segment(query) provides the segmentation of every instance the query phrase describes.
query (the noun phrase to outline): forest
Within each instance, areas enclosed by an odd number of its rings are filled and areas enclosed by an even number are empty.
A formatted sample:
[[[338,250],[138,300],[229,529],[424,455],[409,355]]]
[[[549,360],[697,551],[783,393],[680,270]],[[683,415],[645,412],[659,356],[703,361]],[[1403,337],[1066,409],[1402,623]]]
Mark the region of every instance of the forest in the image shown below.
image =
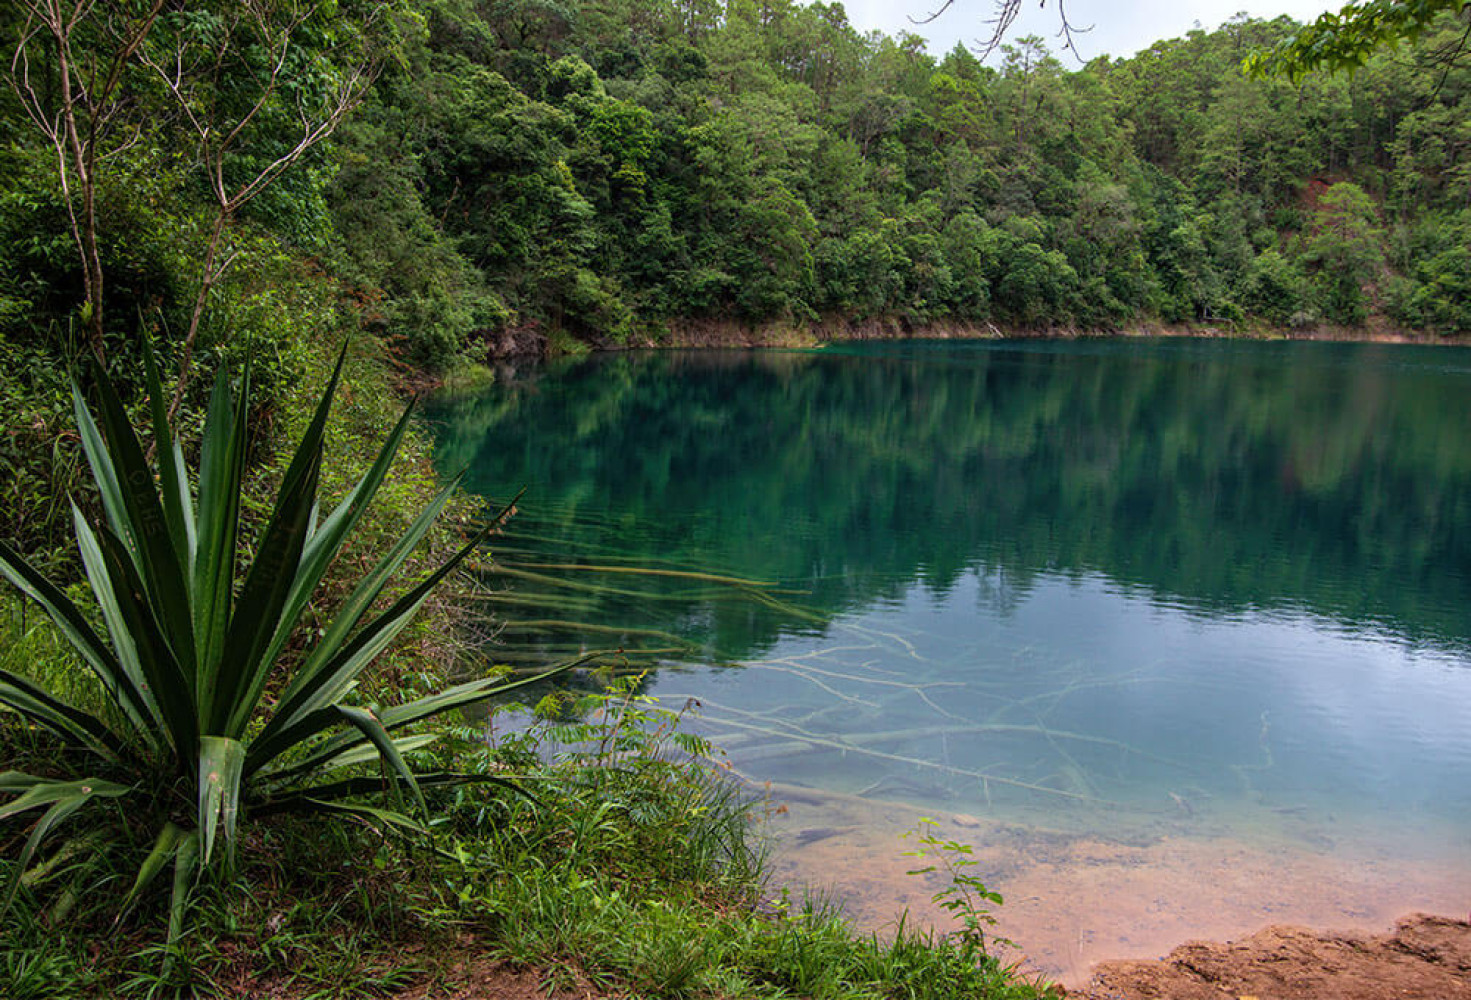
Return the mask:
[[[545,969],[521,994],[745,997],[1056,996],[996,957],[989,910],[1001,897],[963,868],[969,848],[921,827],[910,846],[962,929],[860,933],[823,901],[770,898],[754,816],[764,808],[710,766],[712,749],[640,692],[639,648],[575,649],[567,691],[538,699],[515,730],[458,711],[536,679],[519,670],[556,629],[480,616],[495,550],[517,558],[515,500],[483,509],[473,495],[562,481],[554,457],[505,454],[493,432],[507,422],[548,426],[561,459],[604,471],[634,497],[678,489],[682,444],[709,432],[710,378],[669,356],[684,397],[614,361],[592,361],[564,393],[513,380],[501,402],[442,401],[440,426],[489,432],[493,446],[435,448],[404,398],[427,386],[498,378],[492,359],[771,335],[1184,331],[1451,339],[1471,333],[1471,28],[1466,0],[1365,0],[1360,16],[1308,26],[1240,17],[1126,58],[1067,62],[1036,37],[1008,37],[987,57],[857,30],[841,5],[765,0],[19,0],[0,14],[0,777],[0,957],[8,996],[392,995],[488,970]],[[1216,602],[1257,599],[1236,580],[1201,571],[1218,523],[1259,529],[1230,554],[1274,586],[1347,562],[1358,537],[1312,536],[1299,558],[1277,557],[1274,530],[1315,510],[1314,484],[1339,483],[1368,510],[1360,525],[1402,545],[1337,611],[1401,602],[1400,581],[1459,561],[1459,492],[1425,484],[1465,480],[1464,449],[1419,417],[1450,405],[1437,389],[1397,412],[1375,406],[1372,381],[1292,368],[1259,372],[1250,404],[1233,410],[1212,383],[1204,424],[1166,378],[1144,379],[1133,395],[1034,374],[1005,392],[985,369],[949,377],[944,396],[986,401],[961,422],[873,383],[883,367],[857,349],[842,369],[793,358],[758,362],[731,441],[753,452],[782,435],[801,474],[768,481],[722,467],[701,506],[734,522],[785,517],[784,492],[822,475],[849,492],[823,513],[821,541],[908,517],[927,494],[952,532],[941,554],[881,540],[822,596],[831,610],[886,590],[880,576],[923,566],[937,589],[954,581],[958,549],[1016,512],[1015,552],[1060,545],[1057,566],[1072,573],[1172,534],[1166,554],[1130,563],[1126,583]],[[1119,458],[1107,491],[1088,463],[1033,479],[1061,433]],[[1396,463],[1359,468],[1321,440],[1387,423]],[[759,615],[718,617],[723,648],[759,649],[771,632]],[[871,405],[875,424],[849,430],[780,411],[773,394],[811,414]],[[903,457],[897,486],[874,487],[872,440]],[[1306,405],[1291,433],[1262,435],[1259,414]],[[1199,443],[1196,456],[1145,445],[1155,427]],[[930,457],[953,457],[967,482],[931,482]],[[1211,463],[1245,453],[1250,483],[1217,476]],[[1159,468],[1180,484],[1154,493],[1126,473]],[[668,403],[624,437],[610,417]],[[1413,637],[1447,631],[1429,612],[1406,617]],[[807,554],[795,545],[769,553],[773,577]],[[1285,502],[1257,505],[1255,481],[1293,491]],[[1100,531],[1077,499],[1088,492],[1116,531]],[[1433,542],[1414,549],[1409,522],[1435,523]],[[993,484],[980,506],[970,476]],[[504,647],[475,641],[504,626]]]
[[[1036,37],[1008,38],[985,64],[962,47],[936,58],[917,37],[860,33],[836,2],[623,0],[578,4],[538,0],[261,3],[164,8],[139,51],[123,59],[129,21],[78,26],[70,39],[76,67],[117,65],[110,91],[86,92],[98,287],[108,284],[107,316],[79,316],[92,272],[79,267],[56,157],[36,110],[54,106],[55,50],[36,35],[18,49],[29,83],[0,93],[0,336],[11,347],[64,354],[67,337],[121,338],[139,323],[189,347],[277,339],[292,298],[378,335],[403,362],[432,373],[510,346],[554,351],[661,341],[685,327],[884,323],[907,332],[938,323],[1017,330],[1117,330],[1150,323],[1286,329],[1375,324],[1444,336],[1471,332],[1471,66],[1458,55],[1465,15],[1448,12],[1413,44],[1380,50],[1353,75],[1248,76],[1242,60],[1291,36],[1294,23],[1239,18],[1124,58],[1065,65]],[[4,37],[21,37],[21,6],[0,15]]]

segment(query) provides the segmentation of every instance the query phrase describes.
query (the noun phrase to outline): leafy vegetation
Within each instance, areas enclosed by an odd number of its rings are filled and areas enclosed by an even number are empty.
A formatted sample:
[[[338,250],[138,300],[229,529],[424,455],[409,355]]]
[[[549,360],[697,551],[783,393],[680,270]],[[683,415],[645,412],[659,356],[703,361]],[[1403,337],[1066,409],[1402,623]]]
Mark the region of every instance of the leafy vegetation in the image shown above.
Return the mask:
[[[508,309],[507,328],[601,343],[660,337],[701,322],[734,325],[880,321],[1110,329],[1147,321],[1357,323],[1373,313],[1407,323],[1413,315],[1384,293],[1392,276],[1412,282],[1394,234],[1460,225],[1461,201],[1440,198],[1447,175],[1413,154],[1428,135],[1408,133],[1465,101],[1466,68],[1443,73],[1433,54],[1459,37],[1462,25],[1448,12],[1413,51],[1378,55],[1355,78],[1309,78],[1299,86],[1242,76],[1241,58],[1290,35],[1293,24],[1237,19],[1216,32],[1163,43],[1129,60],[1100,59],[1067,73],[1034,37],[1014,40],[993,69],[961,49],[933,59],[912,39],[864,38],[830,7],[768,3],[707,12],[613,7],[537,21],[533,51],[497,17],[446,4],[433,11],[417,84],[386,99],[407,119],[427,122],[414,147],[423,204]],[[1353,252],[1368,263],[1344,276],[1323,265],[1310,243],[1323,224],[1322,192],[1342,183],[1363,191],[1377,224],[1354,232]],[[1265,303],[1251,280],[1263,255],[1304,272],[1291,309]],[[1443,334],[1464,331],[1458,320],[1432,327]]]
[[[6,909],[27,876],[32,887],[64,873],[62,905],[98,877],[99,859],[142,841],[151,845],[121,903],[125,906],[173,863],[170,940],[178,937],[196,868],[232,865],[240,819],[282,811],[363,815],[394,826],[422,829],[402,811],[363,805],[354,800],[386,785],[399,803],[411,798],[424,813],[423,786],[467,780],[453,773],[415,774],[401,754],[433,737],[390,735],[438,713],[483,699],[498,687],[494,678],[476,681],[381,711],[346,699],[361,674],[405,626],[436,585],[472,552],[489,527],[379,615],[372,608],[456,489],[452,480],[355,588],[288,671],[284,657],[326,572],[379,488],[408,425],[404,414],[368,472],[320,523],[316,505],[327,419],[343,361],[334,373],[281,484],[280,492],[237,591],[249,375],[244,375],[238,406],[223,372],[217,381],[204,429],[194,498],[181,441],[169,435],[164,395],[150,352],[146,353],[157,479],[109,378],[99,377],[101,427],[73,387],[79,434],[106,514],[106,524],[93,526],[75,505],[72,517],[92,600],[109,638],[104,641],[82,608],[4,543],[0,543],[0,574],[46,611],[96,681],[97,712],[59,696],[17,671],[0,670],[0,704],[61,740],[60,757],[39,763],[43,774],[9,770],[0,775],[0,790],[14,797],[0,806],[0,821],[44,808],[24,844],[3,901]],[[48,852],[47,838],[84,809],[90,822]],[[383,778],[364,778],[345,769],[374,758],[383,765]]]
[[[1465,0],[1369,0],[1347,4],[1338,12],[1327,11],[1314,22],[1268,51],[1252,55],[1246,64],[1254,72],[1285,74],[1299,80],[1305,73],[1321,69],[1338,71],[1359,69],[1378,49],[1417,39],[1432,28],[1444,13],[1459,13],[1466,8]],[[1453,57],[1461,54],[1459,46]]]
[[[778,0],[722,6],[617,2],[596,7],[405,0],[390,4],[218,4],[159,14],[108,90],[71,110],[96,142],[95,178],[66,163],[37,121],[68,110],[52,97],[61,51],[30,11],[53,6],[39,1],[0,13],[4,37],[22,40],[31,84],[1,95],[0,338],[57,355],[91,340],[122,350],[138,317],[157,329],[166,353],[229,351],[273,333],[242,312],[289,265],[343,321],[373,331],[417,369],[442,369],[490,351],[630,342],[702,325],[954,324],[1113,329],[1143,322],[1359,323],[1370,317],[1446,335],[1471,330],[1460,254],[1468,230],[1463,135],[1471,69],[1452,55],[1465,43],[1467,11],[1461,3],[1371,3],[1338,20],[1373,35],[1348,45],[1363,64],[1353,76],[1246,77],[1242,59],[1308,42],[1322,27],[1244,19],[1069,72],[1034,38],[1011,39],[989,65],[962,49],[932,57],[911,37],[862,36],[837,8]],[[1343,233],[1355,267],[1336,272],[1313,244],[1336,210],[1322,194],[1350,184],[1374,223]],[[114,58],[126,4],[98,2],[69,37],[76,60]],[[1261,287],[1284,263],[1302,279]],[[1384,49],[1385,33],[1411,35],[1414,44]],[[91,212],[78,214],[83,179],[93,193]],[[223,63],[201,55],[224,39]]]
[[[246,989],[290,997],[386,995],[430,984],[451,988],[508,963],[538,969],[543,985],[578,987],[598,994],[655,997],[813,997],[833,1000],[949,996],[1021,1000],[1046,995],[968,940],[899,924],[881,937],[858,934],[833,906],[764,894],[761,820],[768,805],[731,783],[704,743],[681,732],[682,715],[639,694],[639,676],[629,674],[594,694],[549,696],[532,708],[505,705],[480,725],[445,730],[435,748],[408,752],[426,763],[447,759],[480,774],[522,773],[536,799],[485,782],[427,790],[442,851],[411,858],[370,827],[309,825],[294,815],[255,825],[237,873],[218,885],[203,885],[194,928],[171,949],[172,963],[161,963],[161,945],[129,921],[118,934],[110,911],[84,896],[66,924],[49,925],[28,910],[17,913],[0,953],[13,996],[138,995],[167,989],[227,997]],[[340,869],[351,858],[351,880]]]
[[[1448,336],[1471,330],[1465,127],[1471,75],[1443,55],[1465,39],[1465,4],[1414,3],[1416,46],[1371,56],[1353,79],[1249,80],[1238,71],[1246,54],[1314,36],[1285,21],[1242,20],[1067,73],[1034,38],[1017,39],[991,67],[962,49],[934,58],[913,39],[860,35],[837,4],[624,2],[568,6],[528,0],[208,0],[202,3],[31,0],[0,6],[9,86],[0,89],[0,539],[0,565],[26,598],[4,596],[0,665],[8,891],[19,897],[0,956],[12,995],[181,989],[221,994],[260,974],[305,992],[422,982],[461,930],[492,952],[646,995],[1027,995],[981,948],[985,887],[960,878],[950,899],[977,922],[958,940],[901,928],[891,940],[864,939],[819,906],[758,913],[759,859],[745,840],[749,805],[689,758],[664,756],[677,731],[624,687],[590,727],[522,732],[485,748],[478,730],[432,748],[405,727],[488,692],[490,681],[439,691],[454,611],[428,590],[462,559],[433,515],[455,507],[392,401],[404,384],[513,349],[576,351],[709,328],[864,324],[1114,328],[1147,321],[1307,326],[1389,321]],[[452,857],[410,858],[381,832],[428,825]],[[96,419],[68,380],[83,358],[95,359]],[[190,933],[153,933],[166,909],[177,932],[191,886],[199,897]],[[423,569],[425,582],[400,595],[384,589],[395,567]],[[363,333],[361,356],[331,365],[323,346]],[[491,780],[531,770],[539,806]],[[319,524],[313,502],[319,488],[345,499]],[[416,459],[410,471],[385,475],[399,445]],[[594,746],[553,760],[552,738]],[[348,820],[314,826],[298,814],[318,809]],[[400,708],[372,708],[399,688],[414,692]],[[165,400],[156,366],[182,373]],[[235,400],[228,372],[250,369]]]

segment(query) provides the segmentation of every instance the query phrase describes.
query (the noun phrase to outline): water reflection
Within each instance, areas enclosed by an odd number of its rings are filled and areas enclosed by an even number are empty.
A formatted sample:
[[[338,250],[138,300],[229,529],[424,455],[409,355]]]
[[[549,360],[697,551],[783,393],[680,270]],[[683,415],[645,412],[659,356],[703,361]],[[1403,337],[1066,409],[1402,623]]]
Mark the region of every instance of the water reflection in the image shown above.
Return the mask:
[[[531,486],[512,540],[574,560],[707,568],[802,589],[802,604],[826,616],[901,598],[914,583],[942,596],[975,566],[987,569],[985,601],[999,614],[1015,607],[1040,575],[1101,573],[1116,585],[1212,618],[1252,611],[1304,610],[1353,630],[1366,625],[1410,640],[1465,648],[1471,560],[1471,449],[1463,448],[1469,381],[1465,351],[1364,345],[1128,342],[1007,346],[943,343],[871,346],[818,354],[710,352],[608,357],[522,374],[481,395],[438,407],[440,461],[446,469],[469,466],[471,488],[492,496]],[[781,613],[705,596],[688,579],[670,578],[661,591],[692,599],[674,616],[620,593],[582,591],[601,620],[666,624],[719,657],[741,660],[767,648],[783,630],[807,627]]]
[[[1440,906],[1439,892],[1471,892],[1471,734],[1463,723],[1471,714],[1471,449],[1464,448],[1471,356],[1462,350],[1350,345],[1121,342],[876,344],[816,353],[671,353],[613,357],[505,374],[499,386],[434,410],[443,467],[468,467],[471,488],[497,498],[527,484],[521,513],[496,545],[498,591],[486,599],[502,630],[493,658],[524,663],[587,647],[620,647],[661,668],[649,684],[659,696],[701,698],[705,725],[751,777],[827,790],[837,811],[868,800],[901,801],[940,816],[981,818],[1000,874],[1025,868],[1016,828],[1079,839],[1123,859],[1140,844],[1186,873],[1205,863],[1293,886],[1288,870],[1375,871],[1374,879],[1326,899],[1360,899],[1351,920],[1398,905]],[[887,848],[843,841],[845,850],[876,858]],[[1401,878],[1412,858],[1429,867]]]

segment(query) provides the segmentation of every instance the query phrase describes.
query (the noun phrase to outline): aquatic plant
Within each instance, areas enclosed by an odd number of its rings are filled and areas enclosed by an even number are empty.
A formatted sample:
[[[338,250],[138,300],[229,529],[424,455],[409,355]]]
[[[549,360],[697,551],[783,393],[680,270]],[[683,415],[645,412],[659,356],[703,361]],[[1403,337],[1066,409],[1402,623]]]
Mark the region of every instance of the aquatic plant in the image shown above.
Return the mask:
[[[937,835],[938,823],[931,818],[921,817],[915,830],[903,835],[906,840],[912,836],[919,847],[902,853],[929,863],[908,871],[908,875],[926,875],[942,871],[947,878],[947,884],[931,896],[932,901],[961,922],[961,927],[949,933],[962,949],[980,956],[986,953],[987,929],[997,923],[990,907],[1002,905],[1004,897],[986,886],[980,877],[969,871],[980,863],[973,858],[973,846],[951,839],[943,839]],[[1011,945],[1010,940],[992,937],[999,944]]]

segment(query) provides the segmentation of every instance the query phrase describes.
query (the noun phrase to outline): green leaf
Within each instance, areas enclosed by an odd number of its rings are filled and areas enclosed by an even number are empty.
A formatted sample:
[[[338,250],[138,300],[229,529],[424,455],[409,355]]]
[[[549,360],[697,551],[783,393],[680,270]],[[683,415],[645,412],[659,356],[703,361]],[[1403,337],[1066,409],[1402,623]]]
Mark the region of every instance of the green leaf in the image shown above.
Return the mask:
[[[49,729],[66,739],[91,749],[103,757],[116,760],[125,756],[125,750],[121,740],[100,719],[53,696],[28,679],[4,670],[0,670],[0,704]]]
[[[290,768],[266,772],[263,776],[273,780],[284,780],[314,771],[348,767],[379,760],[380,754],[376,747],[359,732],[355,731],[351,734],[344,734],[349,741],[320,758],[315,754],[305,760],[293,763]],[[418,750],[437,741],[440,736],[430,733],[394,739],[394,745],[401,754]]]
[[[312,786],[268,798],[252,806],[252,815],[260,817],[275,814],[318,811],[321,802],[381,793],[384,787],[384,778],[359,776]],[[416,779],[421,789],[428,790],[455,787],[471,784],[494,784],[534,802],[538,801],[534,795],[521,786],[528,778],[513,780],[503,776],[447,772],[433,772],[416,775]]]
[[[148,856],[140,867],[132,886],[124,898],[119,915],[120,919],[126,912],[156,879],[168,862],[175,857],[182,842],[186,835],[182,829],[172,822],[168,822],[161,830]]]
[[[198,793],[198,827],[203,843],[203,864],[209,865],[217,835],[223,834],[228,858],[233,862],[235,835],[245,754],[244,745],[237,740],[214,736],[205,736],[200,739]]]
[[[616,650],[596,650],[508,682],[503,678],[491,678],[463,683],[407,704],[386,709],[382,716],[385,727],[392,731],[438,714],[482,701],[489,697],[503,695],[529,685],[541,683],[592,661],[618,655]]]
[[[41,605],[68,641],[109,692],[119,692],[121,705],[125,698],[134,702],[136,710],[142,699],[142,692],[124,693],[119,679],[129,676],[113,653],[95,632],[75,604],[4,542],[0,542],[0,573],[23,593]]]
[[[153,476],[120,399],[105,372],[98,370],[98,386],[101,403],[101,425],[116,474],[128,529],[125,537],[136,547],[134,566],[144,586],[144,593],[176,661],[182,666],[181,674],[192,697],[195,683],[195,650],[189,590],[178,554],[185,542],[172,539]]]
[[[102,528],[99,537],[112,599],[116,602],[119,616],[127,623],[128,631],[137,654],[138,665],[147,681],[147,692],[163,721],[162,733],[183,763],[192,769],[198,734],[198,721],[189,685],[143,594],[143,586],[127,559],[122,543],[108,529]]]
[[[325,392],[285,475],[272,514],[247,577],[227,633],[217,682],[218,688],[207,723],[209,731],[238,737],[244,732],[267,681],[271,664],[264,657],[281,625],[281,613],[292,589],[311,522],[322,458],[325,427],[346,356],[345,346]]]
[[[351,816],[373,823],[377,823],[414,833],[427,836],[429,832],[428,828],[400,812],[378,808],[360,804],[312,798],[305,800],[304,805],[315,811],[334,813]]]
[[[87,576],[112,640],[112,646],[121,675],[102,678],[108,693],[129,718],[139,733],[155,746],[154,731],[164,724],[155,699],[151,695],[147,676],[143,669],[131,632],[130,622],[123,614],[115,595],[106,560],[97,538],[77,507],[73,504],[73,527]]]
[[[335,711],[374,745],[386,767],[396,774],[411,791],[420,814],[427,817],[427,805],[413,773],[401,756],[398,748],[378,718],[371,711],[351,706],[335,706]]]
[[[454,492],[455,484],[451,484],[432,501],[393,547],[359,583],[341,607],[308,658],[281,695],[282,713],[292,714],[313,688],[320,685],[322,677],[340,651],[348,635],[370,609],[391,577],[421,540]]]
[[[143,336],[142,341],[155,451],[159,464],[159,482],[164,516],[181,570],[181,579],[186,587],[192,586],[193,529],[187,478],[182,469],[181,452],[170,431],[164,390],[161,385],[156,358],[149,337]]]
[[[471,538],[459,551],[319,665],[315,654],[289,688],[273,716],[252,744],[246,773],[253,774],[276,755],[323,729],[321,722],[310,717],[339,698],[349,689],[359,673],[377,657],[412,618],[434,587],[463,562],[506,517],[514,505],[515,500]]]
[[[98,797],[117,798],[130,792],[129,787],[95,779],[64,782],[54,782],[15,772],[0,775],[0,790],[8,791],[17,785],[28,785],[27,790],[17,798],[0,807],[0,821],[29,810],[46,806],[47,810],[33,828],[21,852],[0,904],[0,913],[7,911],[19,887],[21,876],[27,869],[45,837],[74,813]]]
[[[542,682],[590,661],[609,655],[610,651],[594,651],[511,682],[498,677],[472,680],[404,705],[390,707],[382,711],[379,717],[385,728],[390,732],[441,713],[470,705],[517,689],[526,685]],[[259,741],[252,745],[247,761],[247,774],[263,767],[270,760],[269,747],[278,744],[284,748],[298,745],[312,736],[336,724],[336,719],[329,710],[317,710],[276,736],[272,745]],[[343,733],[330,738],[301,760],[286,768],[269,773],[273,777],[306,772],[323,766],[335,756],[361,743],[362,737],[356,733]]]
[[[182,933],[188,900],[199,858],[199,838],[197,832],[190,832],[180,839],[175,855],[175,866],[171,898],[167,942],[171,946],[175,945]],[[171,955],[165,967],[173,963]]]
[[[87,406],[80,389],[74,380],[71,385],[74,414],[84,453],[98,488],[106,517],[114,532],[128,538],[130,529],[118,476],[101,434]],[[132,551],[136,551],[138,546],[133,546]]]
[[[241,404],[237,410],[232,401],[226,372],[221,368],[214,385],[203,435],[199,481],[199,511],[194,569],[194,611],[200,682],[200,718],[212,718],[219,666],[223,651],[237,565],[237,542],[241,486],[244,470],[250,376],[248,369],[242,377]]]
[[[20,772],[10,771],[0,775],[0,792],[24,791],[17,798],[0,806],[0,821],[6,820],[25,811],[54,803],[77,795],[88,797],[96,795],[111,798],[119,797],[131,791],[131,787],[102,779],[88,778],[70,781],[54,781]]]
[[[411,410],[406,410],[369,470],[318,529],[312,533],[304,548],[291,592],[282,611],[276,635],[262,658],[273,663],[289,639],[291,632],[348,535],[358,522],[382,483],[409,425]],[[338,643],[360,618],[380,590],[385,577],[393,572],[423,536],[453,492],[453,484],[430,503],[391,551],[359,585],[333,619],[317,649]],[[391,562],[392,566],[384,574],[383,567]],[[371,592],[365,601],[360,595]],[[392,561],[401,550],[397,563]]]

